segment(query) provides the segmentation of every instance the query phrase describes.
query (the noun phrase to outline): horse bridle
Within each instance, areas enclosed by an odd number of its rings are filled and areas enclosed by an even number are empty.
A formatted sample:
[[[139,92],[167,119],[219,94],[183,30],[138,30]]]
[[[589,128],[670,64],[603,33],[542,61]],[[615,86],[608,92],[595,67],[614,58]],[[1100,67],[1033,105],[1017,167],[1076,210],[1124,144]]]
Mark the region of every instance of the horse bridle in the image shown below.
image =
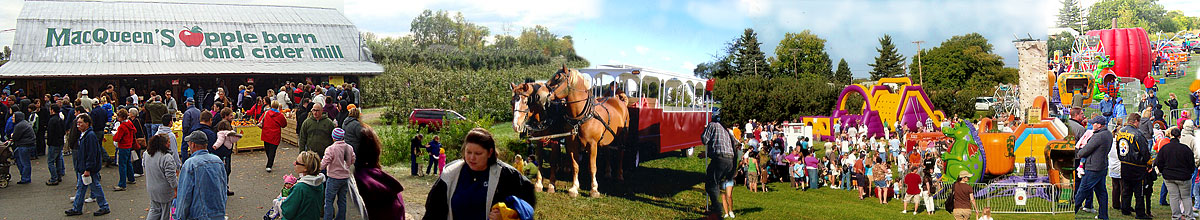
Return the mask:
[[[578,117],[566,117],[577,124],[578,124],[587,118],[593,116],[589,113],[593,109],[595,104],[590,101],[594,98],[590,91],[574,88],[573,81],[576,76],[568,71],[562,71],[557,73],[552,79],[560,78],[560,74],[566,74],[566,79],[559,80],[554,84],[546,84],[552,95],[551,100],[546,102],[548,106],[551,103],[561,103],[565,106],[580,102],[586,102],[583,110],[579,113]],[[589,96],[585,99],[570,101],[566,101],[567,97],[569,97],[571,92],[575,92],[577,91],[583,91]],[[566,83],[566,89],[568,93],[567,95],[561,98],[557,97],[558,92],[558,88],[562,83]],[[567,113],[573,113],[572,111]]]
[[[537,131],[544,130],[544,124],[542,121],[538,121],[537,126],[530,126],[529,123],[533,115],[531,110],[533,107],[532,103],[536,101],[535,97],[536,99],[541,97],[531,95],[523,94],[514,94],[512,98],[514,103],[515,103],[521,98],[525,98],[525,103],[526,109],[522,110],[518,110],[515,105],[513,107],[513,112],[519,112],[524,113],[523,120],[526,124],[525,129],[521,132]],[[535,85],[530,87],[530,93],[533,94],[538,90],[540,86]],[[524,86],[529,86],[527,82],[526,84],[521,84]],[[542,104],[545,110],[545,104]]]

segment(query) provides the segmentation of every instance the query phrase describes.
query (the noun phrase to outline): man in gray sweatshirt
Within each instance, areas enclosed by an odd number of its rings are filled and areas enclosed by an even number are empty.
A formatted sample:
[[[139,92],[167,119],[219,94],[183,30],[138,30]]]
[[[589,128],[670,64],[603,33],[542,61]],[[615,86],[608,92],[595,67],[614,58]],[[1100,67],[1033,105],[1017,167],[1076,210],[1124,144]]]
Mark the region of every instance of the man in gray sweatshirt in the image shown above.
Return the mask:
[[[1098,197],[1095,201],[1099,202],[1097,219],[1108,219],[1108,201],[1107,188],[1105,185],[1105,179],[1107,176],[1107,155],[1113,140],[1113,135],[1109,130],[1105,128],[1107,121],[1105,117],[1097,116],[1087,122],[1093,125],[1094,132],[1084,147],[1076,151],[1076,159],[1084,160],[1084,174],[1076,194],[1074,201],[1077,213],[1082,206],[1085,199],[1093,195]]]

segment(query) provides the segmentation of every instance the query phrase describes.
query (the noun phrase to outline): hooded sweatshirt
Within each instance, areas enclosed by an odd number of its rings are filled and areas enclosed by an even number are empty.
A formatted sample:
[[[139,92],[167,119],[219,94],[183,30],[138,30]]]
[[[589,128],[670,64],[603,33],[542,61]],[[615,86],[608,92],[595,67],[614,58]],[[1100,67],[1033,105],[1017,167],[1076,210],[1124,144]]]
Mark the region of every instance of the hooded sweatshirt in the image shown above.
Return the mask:
[[[1180,143],[1188,147],[1193,153],[1194,158],[1193,163],[1200,163],[1200,156],[1196,156],[1196,148],[1194,143],[1195,139],[1195,135],[1194,134],[1195,130],[1195,126],[1191,120],[1186,120],[1182,123],[1181,134],[1179,139]]]
[[[335,142],[326,149],[320,165],[320,168],[327,171],[329,178],[340,179],[348,179],[352,174],[348,167],[355,162],[356,156],[354,152],[354,148],[344,141],[340,140]]]
[[[233,150],[237,143],[243,135],[237,133],[233,130],[221,130],[223,131],[218,131],[216,135],[217,141],[211,148],[215,150],[217,149],[226,150]]]
[[[172,132],[171,126],[160,126],[158,130],[156,131],[155,131],[154,135],[165,134],[168,138],[169,143],[170,145],[168,146],[180,146],[177,142],[177,137],[174,132]],[[179,152],[178,152],[176,147],[170,147],[171,154],[178,157]]]
[[[318,220],[322,218],[322,212],[324,209],[324,187],[325,177],[322,173],[315,176],[309,175],[302,176],[292,188],[286,200],[280,205],[282,210],[283,219],[292,220]]]
[[[25,114],[22,112],[15,112],[13,118],[14,125],[13,128],[12,133],[10,138],[13,142],[12,146],[19,147],[34,147],[35,143],[35,137],[33,128],[29,121],[25,120]]]

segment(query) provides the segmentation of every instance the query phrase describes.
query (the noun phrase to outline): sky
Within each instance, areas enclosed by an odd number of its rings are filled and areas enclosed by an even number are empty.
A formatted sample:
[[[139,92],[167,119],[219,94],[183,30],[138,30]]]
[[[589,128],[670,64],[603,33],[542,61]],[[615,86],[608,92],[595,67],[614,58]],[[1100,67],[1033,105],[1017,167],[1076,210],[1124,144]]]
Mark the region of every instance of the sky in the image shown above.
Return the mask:
[[[726,0],[685,1],[677,0],[406,0],[217,0],[209,2],[256,4],[313,6],[338,8],[362,31],[376,33],[383,36],[399,36],[408,34],[410,21],[425,9],[462,12],[469,21],[489,27],[493,34],[519,35],[521,30],[536,25],[548,26],[553,33],[574,36],[577,53],[591,61],[593,66],[601,64],[630,64],[689,74],[697,63],[712,61],[730,41],[739,36],[744,28],[754,28],[758,33],[762,48],[768,56],[774,56],[774,49],[785,33],[809,30],[827,40],[826,49],[835,65],[842,58],[846,59],[855,77],[867,77],[879,45],[877,39],[884,34],[890,34],[900,53],[910,58],[918,47],[911,41],[925,41],[922,48],[934,47],[953,36],[977,32],[988,38],[996,53],[1004,57],[1005,65],[1011,67],[1017,66],[1017,55],[1011,41],[1018,37],[1032,36],[1037,39],[1045,39],[1046,27],[1053,26],[1054,16],[1061,5],[1057,0],[893,0],[889,1],[869,0],[824,1],[802,0]],[[0,30],[11,29],[20,10],[21,0],[0,0]],[[1200,0],[1161,0],[1169,9],[1184,8],[1187,15],[1200,15]],[[12,32],[0,33],[0,45],[11,45]],[[1096,0],[1083,0],[1087,5]]]

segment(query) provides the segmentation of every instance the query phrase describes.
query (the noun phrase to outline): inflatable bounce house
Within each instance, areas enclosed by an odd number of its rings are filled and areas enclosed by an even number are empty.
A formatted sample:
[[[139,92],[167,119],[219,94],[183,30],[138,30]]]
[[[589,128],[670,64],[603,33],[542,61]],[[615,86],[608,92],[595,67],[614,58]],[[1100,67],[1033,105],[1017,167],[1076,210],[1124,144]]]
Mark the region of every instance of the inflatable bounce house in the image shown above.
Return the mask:
[[[868,129],[865,133],[869,136],[883,137],[886,132],[892,131],[897,123],[910,130],[914,130],[930,121],[936,126],[945,119],[945,114],[934,107],[931,100],[920,85],[914,85],[909,78],[884,78],[877,81],[874,85],[862,84],[847,85],[841,92],[835,106],[837,107],[830,116],[816,116],[802,117],[800,123],[813,124],[813,135],[823,140],[832,140],[834,124],[840,124],[844,127],[865,125]],[[862,109],[847,109],[846,105],[848,100],[852,98],[855,93],[863,99]]]

